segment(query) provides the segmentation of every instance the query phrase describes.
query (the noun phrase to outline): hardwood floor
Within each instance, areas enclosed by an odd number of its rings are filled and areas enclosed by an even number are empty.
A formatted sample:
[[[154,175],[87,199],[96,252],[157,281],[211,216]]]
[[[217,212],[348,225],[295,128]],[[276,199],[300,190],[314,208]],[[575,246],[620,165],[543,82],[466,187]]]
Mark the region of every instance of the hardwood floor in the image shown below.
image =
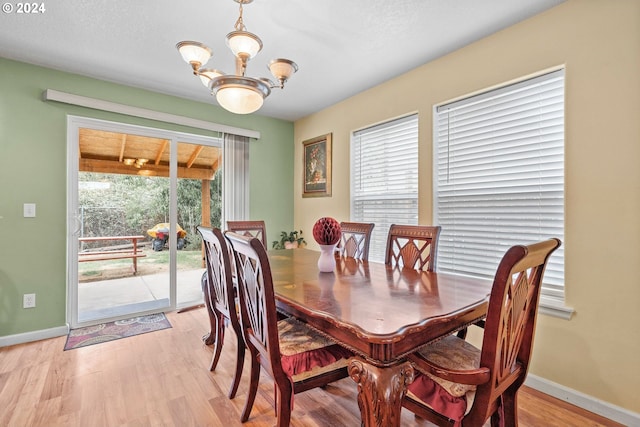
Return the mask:
[[[201,342],[201,336],[207,332],[208,321],[205,310],[201,308],[180,313],[167,313],[173,328],[142,335],[63,352],[66,336],[32,343],[0,348],[0,426],[223,426],[270,427],[275,424],[275,413],[273,409],[273,385],[264,375],[251,417],[244,425],[239,420],[247,390],[248,362],[235,400],[226,398],[234,365],[235,337],[227,336],[219,365],[215,372],[208,371],[212,350]],[[296,395],[291,427],[360,426],[360,420],[354,382],[348,378],[323,388]],[[520,394],[520,427],[617,426],[621,425],[524,387]],[[432,425],[403,409],[402,426],[428,426]]]

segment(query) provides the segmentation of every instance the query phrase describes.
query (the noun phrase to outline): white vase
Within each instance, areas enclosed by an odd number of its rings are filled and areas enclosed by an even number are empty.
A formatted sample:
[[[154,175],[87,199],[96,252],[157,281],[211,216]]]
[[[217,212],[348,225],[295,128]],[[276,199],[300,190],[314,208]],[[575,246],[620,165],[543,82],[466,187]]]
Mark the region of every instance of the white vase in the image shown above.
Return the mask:
[[[336,244],[331,245],[319,245],[321,252],[320,256],[318,260],[318,267],[321,272],[333,272],[336,266],[335,255],[334,255]]]

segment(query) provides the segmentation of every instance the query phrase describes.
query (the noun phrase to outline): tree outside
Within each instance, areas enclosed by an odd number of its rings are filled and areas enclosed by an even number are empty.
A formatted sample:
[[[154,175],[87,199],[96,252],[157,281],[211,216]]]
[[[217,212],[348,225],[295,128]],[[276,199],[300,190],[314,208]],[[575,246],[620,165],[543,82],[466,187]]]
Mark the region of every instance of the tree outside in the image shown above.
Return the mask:
[[[161,177],[148,177],[133,175],[109,174],[86,172],[79,172],[79,210],[78,215],[81,222],[80,237],[143,235],[151,241],[147,231],[159,223],[169,222],[169,179]],[[178,196],[178,223],[187,233],[185,251],[199,252],[201,248],[201,239],[195,228],[202,223],[201,193],[202,181],[193,179],[179,179],[177,184]],[[221,171],[218,171],[210,184],[210,199],[211,225],[220,228],[222,210]],[[78,249],[86,250],[99,246],[122,243],[123,242],[86,242]],[[152,260],[143,257],[139,263]],[[201,259],[200,254],[194,253],[193,257]]]

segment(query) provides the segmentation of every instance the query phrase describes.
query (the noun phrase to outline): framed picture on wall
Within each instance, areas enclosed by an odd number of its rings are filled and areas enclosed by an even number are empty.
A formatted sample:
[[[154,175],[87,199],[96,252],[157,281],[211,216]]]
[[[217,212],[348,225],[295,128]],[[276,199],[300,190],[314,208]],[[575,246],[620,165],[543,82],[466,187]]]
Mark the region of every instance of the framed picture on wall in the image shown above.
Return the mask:
[[[332,167],[332,134],[331,133],[303,141],[303,197],[322,197],[331,196],[331,188],[332,183],[331,179]]]

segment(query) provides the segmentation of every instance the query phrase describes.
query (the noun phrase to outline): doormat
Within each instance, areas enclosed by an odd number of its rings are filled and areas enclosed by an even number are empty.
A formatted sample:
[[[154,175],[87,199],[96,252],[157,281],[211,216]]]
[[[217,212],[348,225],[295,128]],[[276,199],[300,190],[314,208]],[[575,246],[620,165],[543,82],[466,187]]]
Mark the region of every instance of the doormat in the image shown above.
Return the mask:
[[[69,350],[128,337],[173,327],[163,313],[154,314],[100,324],[71,330],[68,335],[64,350]]]

